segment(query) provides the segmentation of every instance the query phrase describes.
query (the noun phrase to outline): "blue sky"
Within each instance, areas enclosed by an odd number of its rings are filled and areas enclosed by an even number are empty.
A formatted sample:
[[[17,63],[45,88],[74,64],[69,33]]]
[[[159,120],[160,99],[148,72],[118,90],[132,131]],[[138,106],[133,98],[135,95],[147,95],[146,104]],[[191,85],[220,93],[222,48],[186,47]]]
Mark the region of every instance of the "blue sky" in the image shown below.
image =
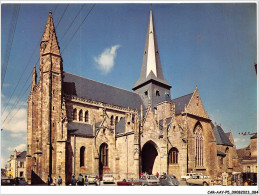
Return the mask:
[[[256,26],[256,4],[252,3],[210,4],[194,4],[153,4],[152,8],[158,44],[164,76],[172,86],[171,95],[174,98],[193,92],[197,84],[205,108],[210,118],[219,125],[227,132],[231,131],[235,139],[238,148],[249,145],[249,136],[240,136],[238,132],[256,132],[257,93],[256,76],[253,63],[257,61],[256,45],[257,41]],[[80,4],[70,4],[62,19],[60,19],[67,5],[62,4],[22,4],[20,10],[4,84],[1,95],[2,110],[6,107],[8,99],[11,95],[21,74],[25,70],[24,74],[5,112],[2,116],[2,122],[10,111],[20,90],[25,91],[31,82],[30,74],[33,67],[36,63],[39,56],[39,45],[47,19],[49,10],[52,10],[58,39],[62,53],[64,71],[105,83],[124,89],[130,90],[138,79],[140,74],[150,7],[150,4],[97,4],[72,40],[69,41],[75,31],[90,9],[92,4],[85,5],[80,14],[67,33],[63,36],[66,30],[80,8]],[[23,95],[20,104],[22,109],[18,110],[19,106],[14,106],[13,114],[18,111],[14,118],[2,125],[1,140],[2,162],[6,161],[14,148],[22,149],[26,148],[26,101],[29,91]],[[4,59],[11,20],[13,12],[13,4],[2,4],[1,21],[1,54],[2,64]],[[29,81],[25,84],[28,77]]]

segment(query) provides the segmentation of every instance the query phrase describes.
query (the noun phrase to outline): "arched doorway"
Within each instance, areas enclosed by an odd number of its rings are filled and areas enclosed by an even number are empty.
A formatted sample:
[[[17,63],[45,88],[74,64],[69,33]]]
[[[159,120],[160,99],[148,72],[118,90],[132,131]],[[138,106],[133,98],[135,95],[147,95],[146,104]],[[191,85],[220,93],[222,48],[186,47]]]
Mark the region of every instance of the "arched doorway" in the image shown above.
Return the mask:
[[[150,142],[148,142],[143,146],[142,151],[142,173],[147,172],[145,173],[152,174],[152,172],[155,160],[158,155],[157,149],[155,147],[154,143]]]
[[[99,158],[99,176],[100,180],[102,180],[103,174],[105,167],[107,170],[108,166],[108,145],[106,143],[102,143],[100,147]]]

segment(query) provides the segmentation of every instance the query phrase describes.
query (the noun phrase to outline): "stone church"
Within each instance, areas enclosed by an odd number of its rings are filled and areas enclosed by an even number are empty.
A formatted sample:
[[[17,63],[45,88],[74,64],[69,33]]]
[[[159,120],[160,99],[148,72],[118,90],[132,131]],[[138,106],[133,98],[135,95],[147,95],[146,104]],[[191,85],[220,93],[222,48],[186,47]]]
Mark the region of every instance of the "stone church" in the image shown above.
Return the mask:
[[[197,87],[189,94],[173,99],[170,92],[171,86],[163,75],[153,19],[152,10],[150,10],[144,53],[140,76],[131,91],[122,89],[72,74],[64,71],[62,59],[51,12],[50,11],[40,45],[40,56],[39,79],[37,79],[37,72],[35,66],[32,75],[32,84],[30,94],[28,98],[26,176],[27,181],[34,183],[39,182],[46,182],[49,174],[52,178],[61,176],[64,183],[70,180],[73,175],[77,177],[80,173],[84,175],[93,174],[97,175],[102,179],[103,173],[112,173],[116,179],[131,178],[138,178],[142,172],[163,174],[163,172],[176,175],[178,179],[188,172],[199,172],[214,177],[220,172],[232,172],[234,165],[235,154],[233,148],[234,144],[232,138],[232,143],[221,127],[212,123],[205,110]]]

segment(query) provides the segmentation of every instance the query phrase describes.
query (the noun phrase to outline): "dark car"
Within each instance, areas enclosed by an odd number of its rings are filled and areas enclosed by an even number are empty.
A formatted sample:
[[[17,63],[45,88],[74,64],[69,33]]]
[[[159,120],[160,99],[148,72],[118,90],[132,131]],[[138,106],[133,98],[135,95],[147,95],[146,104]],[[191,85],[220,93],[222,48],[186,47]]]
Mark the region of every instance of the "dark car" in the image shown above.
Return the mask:
[[[11,179],[7,178],[5,179],[1,179],[1,185],[4,186],[11,186],[15,185],[15,183],[14,179]]]
[[[15,180],[14,181],[15,185],[20,185],[21,186],[28,185],[28,184],[25,180],[25,178],[21,177],[17,177],[13,179]]]
[[[159,179],[160,181],[160,185],[163,186],[178,186],[179,184],[178,180],[177,179],[174,175],[161,175]]]
[[[142,184],[142,182],[138,180],[134,180],[133,178],[128,178],[130,179],[123,179],[123,181],[118,181],[117,184],[119,186],[135,186],[136,185],[141,186]]]

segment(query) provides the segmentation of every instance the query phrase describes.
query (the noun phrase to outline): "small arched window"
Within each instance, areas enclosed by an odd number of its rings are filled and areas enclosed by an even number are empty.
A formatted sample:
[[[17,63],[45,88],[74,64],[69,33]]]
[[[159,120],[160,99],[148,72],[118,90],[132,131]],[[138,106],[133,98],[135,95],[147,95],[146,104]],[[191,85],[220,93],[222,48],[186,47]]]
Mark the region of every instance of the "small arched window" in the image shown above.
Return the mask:
[[[80,167],[85,166],[85,148],[83,145],[80,149]]]
[[[115,126],[118,122],[118,116],[116,116],[115,119]]]
[[[73,120],[77,120],[77,109],[76,108],[74,109],[73,110],[72,116]]]
[[[89,114],[87,110],[85,113],[85,122],[89,122]]]
[[[133,113],[132,118],[132,123],[136,122],[135,121],[135,115]]]
[[[178,154],[179,152],[177,148],[173,147],[169,152],[168,160],[169,164],[178,164]]]
[[[112,115],[110,120],[110,124],[113,125],[114,116]]]
[[[81,109],[79,112],[79,121],[83,121],[83,111]]]

